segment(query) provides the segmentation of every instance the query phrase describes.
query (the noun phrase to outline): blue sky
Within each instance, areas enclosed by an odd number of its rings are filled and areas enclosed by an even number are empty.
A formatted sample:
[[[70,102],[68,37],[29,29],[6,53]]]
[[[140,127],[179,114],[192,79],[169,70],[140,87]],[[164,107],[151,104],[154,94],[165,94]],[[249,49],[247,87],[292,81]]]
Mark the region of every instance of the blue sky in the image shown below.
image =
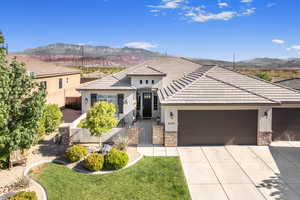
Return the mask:
[[[0,23],[0,28],[4,33],[9,44],[10,51],[16,51],[58,42],[81,44],[102,45],[116,47],[128,46],[145,48],[156,51],[182,56],[228,60],[232,59],[233,52],[237,53],[237,59],[241,60],[259,57],[273,57],[284,58],[300,56],[300,0],[294,0],[6,0],[1,2]]]

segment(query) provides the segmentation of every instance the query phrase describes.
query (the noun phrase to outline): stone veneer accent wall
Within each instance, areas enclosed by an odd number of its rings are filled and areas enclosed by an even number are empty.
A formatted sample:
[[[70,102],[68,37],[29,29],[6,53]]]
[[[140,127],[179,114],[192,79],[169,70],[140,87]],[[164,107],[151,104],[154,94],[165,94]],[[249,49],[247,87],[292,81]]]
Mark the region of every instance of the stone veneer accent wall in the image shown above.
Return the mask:
[[[129,143],[129,145],[138,145],[139,143],[139,127],[135,126],[134,126],[127,128],[126,132],[128,137]]]
[[[63,145],[68,146],[71,144],[70,137],[70,133],[71,129],[70,124],[62,124],[59,128],[59,134],[61,135],[62,139],[62,141],[61,141]]]
[[[173,147],[177,146],[177,132],[165,132],[164,145],[168,147]]]
[[[162,144],[160,145],[164,144],[164,126],[162,125],[153,125],[152,129],[153,129],[152,139],[152,143],[155,144]]]
[[[257,145],[262,146],[266,146],[270,144],[271,144],[272,140],[272,132],[258,132],[257,135]]]

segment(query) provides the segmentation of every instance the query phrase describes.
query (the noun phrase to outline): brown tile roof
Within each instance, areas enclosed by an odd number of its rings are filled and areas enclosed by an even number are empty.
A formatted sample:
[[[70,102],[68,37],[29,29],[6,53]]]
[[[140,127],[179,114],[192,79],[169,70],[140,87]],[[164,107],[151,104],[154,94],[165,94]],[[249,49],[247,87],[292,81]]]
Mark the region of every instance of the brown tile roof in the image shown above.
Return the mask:
[[[167,76],[165,75],[167,74],[160,71],[155,69],[155,68],[148,66],[144,66],[146,67],[140,67],[135,69],[127,74],[129,76]]]
[[[224,68],[216,66],[203,66],[183,58],[176,58],[162,58],[149,61],[127,69],[112,75],[83,85],[77,90],[133,90],[137,88],[132,87],[129,79],[128,74],[143,75],[147,72],[154,74],[165,74],[164,85],[168,86],[158,91],[159,98],[162,104],[221,104],[232,105],[242,104],[255,105],[259,104],[264,105],[277,105],[283,103],[300,103],[300,93],[292,89],[287,88],[274,84]]]
[[[223,68],[215,66],[211,67],[204,66],[203,69],[199,68],[198,72],[191,73],[188,75],[174,82],[165,88],[161,89],[158,93],[162,104],[263,104],[300,103],[300,93],[287,88],[281,87],[271,83],[252,77],[245,75]]]
[[[25,63],[25,68],[26,66],[27,71],[32,72],[34,73],[36,78],[48,77],[53,76],[65,75],[70,74],[77,74],[81,73],[81,71],[67,67],[61,66],[46,62],[41,61],[37,59],[33,58],[29,56],[21,55],[17,55],[11,54],[9,55],[8,56],[8,60],[11,61],[15,58],[16,58],[16,60],[20,62]]]
[[[171,57],[169,58],[161,58],[148,61],[122,71],[107,77],[106,79],[102,79],[90,82],[86,84],[82,87],[78,88],[78,90],[93,90],[97,88],[98,90],[105,89],[118,89],[122,88],[133,89],[130,85],[130,80],[127,75],[134,74],[149,72],[156,75],[164,75],[164,83],[168,84],[169,83],[180,78],[185,73],[189,73],[194,71],[199,68],[199,65],[197,64],[181,58]],[[107,82],[107,79],[112,80],[109,82]]]

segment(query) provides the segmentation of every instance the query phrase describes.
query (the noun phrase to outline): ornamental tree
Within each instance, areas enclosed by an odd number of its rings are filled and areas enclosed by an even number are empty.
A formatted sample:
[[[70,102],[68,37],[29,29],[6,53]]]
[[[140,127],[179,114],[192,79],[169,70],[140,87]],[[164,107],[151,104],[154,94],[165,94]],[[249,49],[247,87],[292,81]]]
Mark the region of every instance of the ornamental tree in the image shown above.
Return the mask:
[[[28,74],[23,63],[18,63],[15,58],[10,64],[6,59],[3,49],[0,49],[0,139],[1,153],[6,152],[8,153],[14,150],[23,149],[27,149],[36,141],[38,125],[38,122],[41,116],[45,102],[46,93],[44,89],[36,83],[34,82],[33,77]]]
[[[116,117],[116,108],[114,104],[108,102],[103,101],[99,102],[98,102],[92,107],[87,111],[87,117],[83,123],[82,128],[86,128],[90,131],[91,135],[100,137],[105,133],[117,126],[118,122],[117,118]],[[101,138],[100,140],[100,147],[101,145]]]
[[[5,41],[4,36],[1,30],[0,31],[0,44],[3,44]]]
[[[39,126],[40,131],[43,130],[44,132],[39,134],[43,135],[43,133],[49,134],[55,131],[59,126],[62,121],[63,114],[57,104],[46,104],[44,108],[43,109],[43,113],[41,119],[40,117]]]

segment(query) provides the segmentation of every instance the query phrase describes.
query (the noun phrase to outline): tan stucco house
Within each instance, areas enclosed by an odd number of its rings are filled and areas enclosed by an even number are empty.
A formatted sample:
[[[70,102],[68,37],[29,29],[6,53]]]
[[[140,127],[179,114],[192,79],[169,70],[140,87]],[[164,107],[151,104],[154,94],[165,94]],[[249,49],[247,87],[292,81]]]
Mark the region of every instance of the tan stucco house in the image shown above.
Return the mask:
[[[82,96],[82,111],[86,112],[96,101],[108,101],[114,103],[118,110],[118,118],[130,124],[137,120],[157,119],[163,125],[163,141],[166,146],[188,145],[253,144],[264,145],[268,144],[273,140],[300,140],[300,92],[287,87],[271,83],[218,66],[203,66],[184,58],[162,58],[149,61],[115,74],[83,85],[78,89]]]
[[[45,84],[46,89],[48,94],[47,97],[47,104],[56,104],[60,107],[64,107],[66,102],[66,97],[80,97],[80,93],[75,89],[80,86],[80,75],[81,71],[62,66],[60,66],[50,63],[41,61],[28,56],[20,55],[9,55],[9,60],[16,58],[17,61],[24,63],[28,73],[34,76],[34,79],[36,82]]]

